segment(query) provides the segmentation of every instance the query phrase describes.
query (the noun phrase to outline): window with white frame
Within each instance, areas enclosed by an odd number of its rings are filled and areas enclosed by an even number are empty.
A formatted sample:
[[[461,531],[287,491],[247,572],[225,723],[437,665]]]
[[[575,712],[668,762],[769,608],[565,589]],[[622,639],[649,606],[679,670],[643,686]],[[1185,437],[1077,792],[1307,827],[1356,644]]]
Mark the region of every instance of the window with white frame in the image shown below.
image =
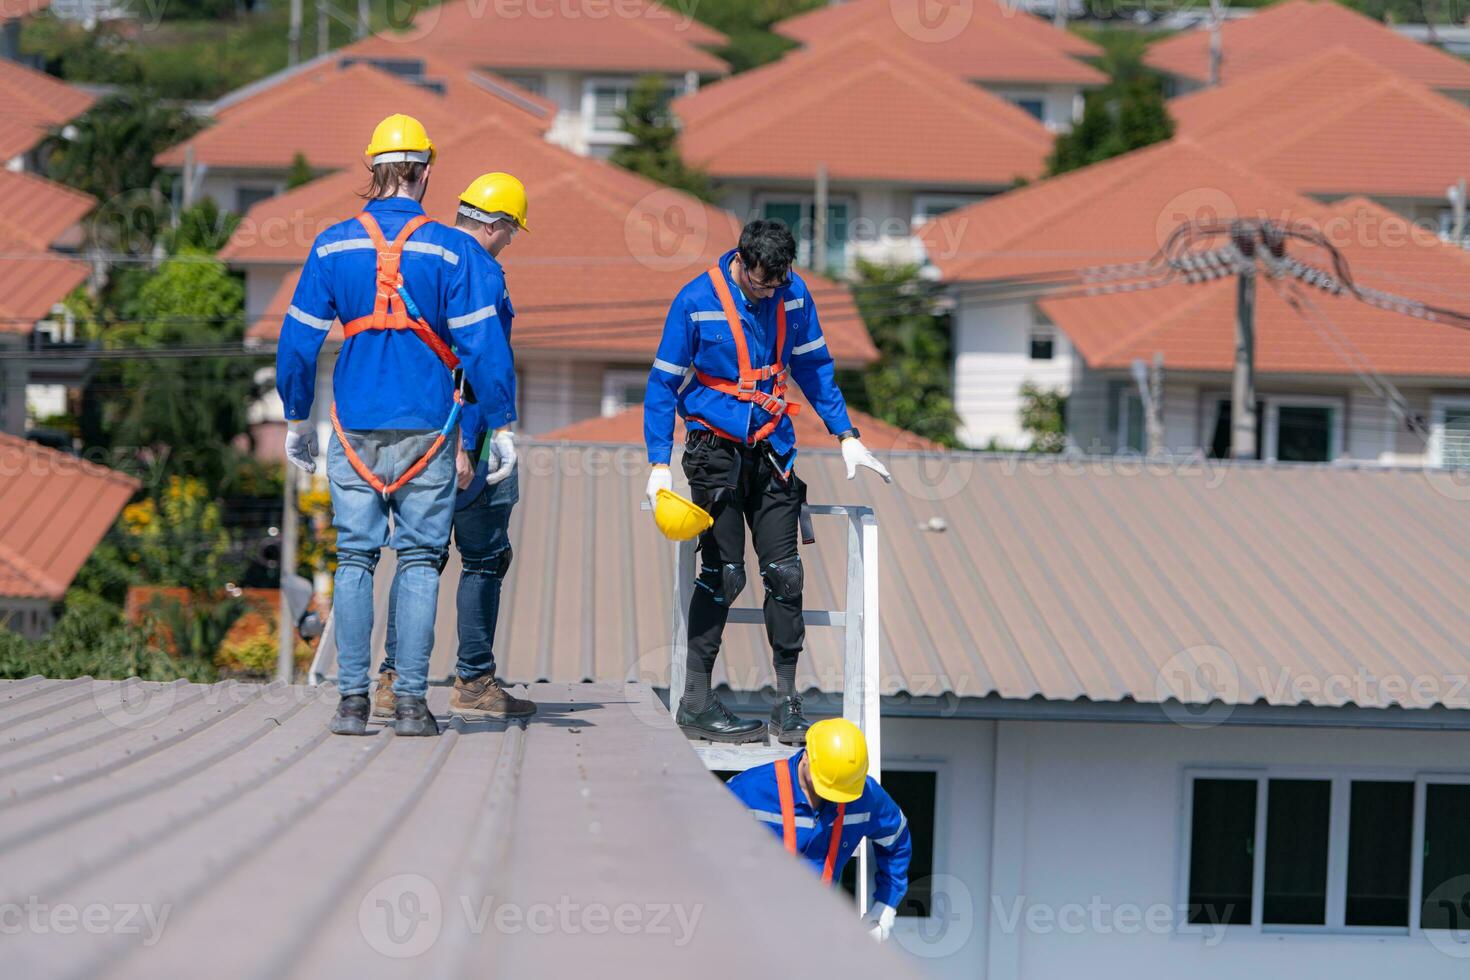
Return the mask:
[[[535,95],[542,96],[546,95],[546,81],[544,75],[527,73],[500,73],[503,79],[521,89]]]
[[[1127,450],[1143,453],[1146,446],[1146,422],[1142,398],[1135,385],[1128,383],[1119,386],[1117,408],[1117,424],[1115,434],[1115,445],[1118,451]]]
[[[1038,121],[1045,122],[1045,100],[1038,96],[1018,96],[1011,99],[1014,104],[1034,117]]]
[[[961,208],[982,199],[985,195],[937,194],[915,194],[913,200],[913,213],[911,223],[913,227],[917,228],[938,216]]]
[[[601,410],[602,417],[613,416],[630,407],[643,404],[649,372],[647,369],[621,368],[604,371]]]
[[[1470,776],[1380,772],[1268,770],[1260,771],[1194,771],[1187,775],[1183,928],[1228,925],[1267,931],[1399,933],[1470,927]]]
[[[584,83],[583,111],[589,131],[600,134],[617,134],[625,131],[619,113],[627,108],[629,97],[635,86],[634,80],[622,78],[591,79]],[[679,94],[679,89],[671,82],[664,90],[664,105]]]
[[[1031,361],[1049,361],[1054,359],[1056,351],[1056,327],[1037,307],[1032,306],[1032,323],[1028,336],[1028,356]]]
[[[1458,468],[1470,468],[1470,398],[1459,399],[1437,398],[1432,402],[1431,459],[1434,465]]]

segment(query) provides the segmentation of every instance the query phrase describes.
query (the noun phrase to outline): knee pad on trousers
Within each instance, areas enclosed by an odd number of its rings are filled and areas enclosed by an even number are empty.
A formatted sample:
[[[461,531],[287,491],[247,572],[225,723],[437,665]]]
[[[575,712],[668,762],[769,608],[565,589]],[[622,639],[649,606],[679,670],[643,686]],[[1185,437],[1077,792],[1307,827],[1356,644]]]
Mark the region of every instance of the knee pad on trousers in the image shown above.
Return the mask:
[[[509,569],[513,555],[511,547],[507,547],[494,555],[484,558],[466,558],[462,556],[462,569],[465,574],[480,574],[503,578]]]
[[[339,549],[337,553],[337,562],[339,568],[357,567],[365,570],[371,575],[374,571],[382,553],[377,549],[366,551],[347,549]]]
[[[746,584],[746,572],[742,563],[727,563],[718,567],[702,567],[696,585],[712,593],[715,602],[720,605],[731,606]]]
[[[804,581],[803,568],[799,554],[768,563],[762,573],[766,589],[778,602],[791,602],[801,598]]]
[[[442,568],[441,558],[444,554],[443,549],[426,547],[415,547],[401,550],[397,554],[398,567],[400,571],[419,566],[424,566],[434,569],[436,576]]]

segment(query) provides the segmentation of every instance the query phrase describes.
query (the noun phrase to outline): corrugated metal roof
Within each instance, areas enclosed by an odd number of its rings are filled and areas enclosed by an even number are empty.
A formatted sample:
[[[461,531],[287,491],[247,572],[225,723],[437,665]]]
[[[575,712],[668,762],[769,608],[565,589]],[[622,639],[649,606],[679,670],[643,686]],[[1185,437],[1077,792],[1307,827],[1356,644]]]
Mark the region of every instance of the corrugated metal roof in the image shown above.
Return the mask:
[[[526,726],[456,722],[438,739],[331,737],[324,728],[337,699],[324,689],[227,683],[212,685],[28,680],[0,683],[0,856],[5,868],[2,900],[24,916],[18,932],[7,915],[6,965],[9,976],[112,977],[632,977],[690,975],[784,976],[799,958],[820,949],[825,965],[847,977],[908,976],[898,954],[874,948],[845,899],[826,890],[708,774],[647,687],[636,685],[541,685],[530,692],[542,709]],[[445,709],[448,691],[436,688],[430,704]]]
[[[814,503],[866,504],[877,511],[881,556],[882,693],[980,698],[1207,703],[1470,707],[1470,531],[1467,484],[1446,472],[1185,461],[1145,466],[1140,460],[907,453],[874,446],[895,474],[892,487],[867,478],[847,482],[838,453],[804,450],[796,465]],[[647,471],[642,446],[525,445],[520,496],[510,533],[516,555],[504,597],[497,646],[502,675],[517,680],[639,679],[667,686],[673,550],[639,509]],[[804,548],[807,608],[842,608],[846,530],[838,518],[816,517],[817,544]],[[715,680],[738,690],[759,690],[773,683],[763,633],[756,627],[731,626]],[[812,627],[798,681],[804,688],[835,693],[843,680],[837,631]],[[454,663],[454,553],[441,590],[433,674],[447,677]],[[759,603],[759,578],[753,571],[741,605]],[[380,608],[384,608],[391,560],[379,565]]]

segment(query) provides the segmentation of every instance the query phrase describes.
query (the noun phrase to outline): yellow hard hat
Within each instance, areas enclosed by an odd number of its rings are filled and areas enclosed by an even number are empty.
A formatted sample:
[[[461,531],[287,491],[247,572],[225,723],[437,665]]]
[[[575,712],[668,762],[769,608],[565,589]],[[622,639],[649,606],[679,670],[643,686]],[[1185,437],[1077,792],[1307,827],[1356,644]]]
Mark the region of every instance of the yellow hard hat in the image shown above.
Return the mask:
[[[526,220],[528,203],[526,189],[522,182],[510,174],[499,172],[491,172],[476,178],[460,196],[459,213],[486,223],[505,217],[513,219],[521,230],[529,231]]]
[[[365,152],[372,160],[372,164],[399,162],[433,163],[436,155],[434,144],[429,138],[425,128],[416,118],[403,114],[395,114],[386,118],[375,128],[370,143]]]
[[[840,803],[852,802],[860,797],[864,789],[868,765],[868,756],[865,738],[858,726],[843,718],[832,718],[817,722],[809,728],[806,738],[806,749],[812,781],[817,794],[824,799]]]
[[[653,518],[660,531],[671,540],[682,541],[694,538],[712,525],[713,519],[709,513],[691,501],[669,490],[661,489],[657,492]]]

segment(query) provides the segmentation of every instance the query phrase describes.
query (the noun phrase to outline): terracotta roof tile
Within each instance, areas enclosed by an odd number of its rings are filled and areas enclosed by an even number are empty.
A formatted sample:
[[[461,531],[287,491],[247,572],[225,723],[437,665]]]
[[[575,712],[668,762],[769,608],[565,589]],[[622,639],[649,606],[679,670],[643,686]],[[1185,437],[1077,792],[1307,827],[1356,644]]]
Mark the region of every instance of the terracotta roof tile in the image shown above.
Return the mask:
[[[45,11],[50,7],[50,0],[0,0],[0,25],[12,20],[20,20],[32,15]]]
[[[600,161],[579,157],[520,128],[492,121],[440,143],[441,156],[425,202],[429,215],[452,215],[456,194],[491,163],[522,178],[529,187],[532,233],[520,237],[504,259],[516,306],[515,345],[517,349],[584,350],[644,356],[654,350],[669,303],[680,287],[736,242],[739,228],[733,215]],[[262,264],[299,266],[318,231],[359,211],[359,174],[343,173],[326,177],[253,207],[220,256],[235,267]],[[834,356],[848,363],[872,361],[877,355],[847,288],[807,273]],[[274,341],[290,294],[285,286],[249,333],[254,340]]]
[[[81,566],[139,485],[137,481],[120,473],[75,458],[10,435],[0,434],[0,595],[60,600]]]
[[[609,417],[594,416],[535,437],[538,442],[586,442],[628,444],[643,444],[643,406],[633,406]],[[942,448],[937,443],[860,411],[849,409],[850,420],[860,430],[864,443],[871,449],[885,453],[892,450],[938,450]],[[799,447],[832,448],[832,435],[808,404],[803,410],[792,418]],[[682,441],[684,429],[682,420],[676,420],[675,441]],[[791,400],[806,403],[798,394]]]
[[[1351,193],[1442,199],[1446,187],[1463,176],[1470,153],[1470,108],[1376,64],[1348,48],[1340,46],[1272,70],[1258,72],[1234,84],[1195,93],[1170,101],[1179,132],[1230,155],[1232,160],[1302,193],[1329,195]]]
[[[46,317],[53,305],[86,280],[90,269],[85,262],[52,251],[50,246],[76,226],[96,203],[92,197],[32,174],[0,171],[0,257],[0,333],[29,334],[37,320]]]
[[[54,77],[0,57],[0,162],[26,152],[35,146],[52,127],[60,125],[85,112],[95,102],[91,95]],[[0,20],[4,20],[5,2],[0,0]]]
[[[91,196],[60,184],[32,174],[0,170],[0,241],[24,243],[39,251],[49,248],[96,206],[96,200]]]
[[[1250,16],[1225,22],[1222,29],[1223,53],[1221,81],[1228,85],[1258,72],[1314,55],[1325,48],[1345,46],[1384,68],[1436,89],[1470,91],[1470,63],[1429,45],[1406,38],[1385,25],[1332,0],[1285,0]],[[1160,71],[1204,82],[1209,78],[1209,30],[1199,29],[1171,37],[1150,46],[1145,56],[1146,63]]]
[[[452,0],[443,4],[419,8],[412,29],[406,35],[383,34],[379,37],[407,52],[421,51],[453,63],[499,70],[540,69],[601,70],[623,72],[696,72],[709,75],[727,74],[729,65],[700,47],[723,42],[723,37],[678,11],[647,0],[626,0],[605,4],[551,3],[487,3],[482,0]]]
[[[906,49],[889,44],[864,30],[709,86],[673,104],[684,125],[681,146],[686,157],[717,176],[809,178],[822,163],[835,179],[892,181],[934,185],[1009,186],[1016,177],[1037,178],[1052,147],[1052,135],[1029,114],[1001,98],[921,61]],[[769,139],[771,105],[804,119],[803,125]]]
[[[890,44],[901,46],[932,65],[973,80],[992,82],[1047,82],[1098,85],[1106,83],[1106,75],[1077,58],[1101,55],[1100,48],[1080,37],[1057,29],[1014,6],[988,0],[950,6],[945,16],[932,23],[916,19],[922,3],[895,4],[888,0],[855,0],[821,8],[778,23],[777,32],[812,47],[835,40],[854,30],[876,32]],[[952,16],[966,18],[962,23],[948,19]]]
[[[158,166],[181,167],[191,147],[197,163],[212,167],[287,170],[298,152],[315,168],[338,170],[351,169],[361,180],[367,136],[381,119],[392,112],[404,112],[420,119],[436,142],[491,114],[517,121],[525,115],[462,76],[453,94],[442,95],[360,62],[346,67],[334,61],[292,78],[222,110],[215,122],[197,135],[157,155]]]

